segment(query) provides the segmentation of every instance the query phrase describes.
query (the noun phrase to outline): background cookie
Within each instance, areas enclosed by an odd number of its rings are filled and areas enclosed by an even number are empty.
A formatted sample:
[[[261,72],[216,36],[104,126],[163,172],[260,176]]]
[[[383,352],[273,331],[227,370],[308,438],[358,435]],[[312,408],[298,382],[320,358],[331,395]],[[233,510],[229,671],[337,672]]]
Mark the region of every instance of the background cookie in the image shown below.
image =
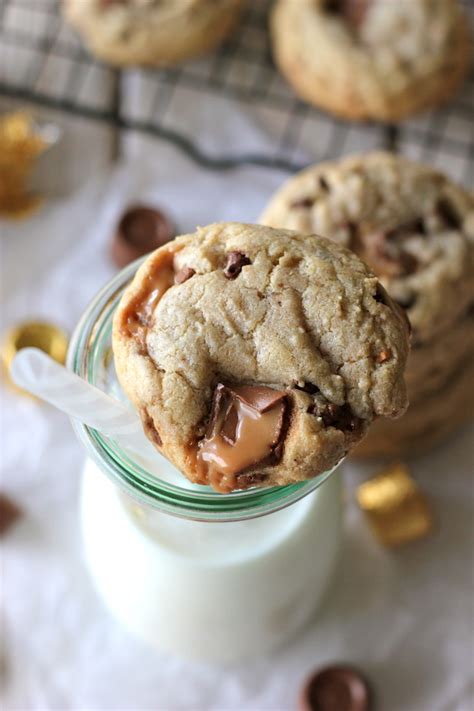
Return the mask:
[[[469,44],[468,21],[455,0],[416,0],[410,1],[358,0],[278,0],[272,13],[271,26],[274,58],[278,66],[299,95],[307,101],[344,117],[357,120],[370,119],[389,121],[399,120],[415,112],[434,106],[448,98],[463,80],[469,65]]]
[[[236,24],[246,0],[162,0],[158,4],[153,0],[64,0],[64,9],[66,17],[82,35],[86,44],[93,54],[107,62],[119,65],[136,64],[167,65],[176,63],[211,50],[223,41]]]
[[[433,169],[388,153],[380,152],[315,166],[292,178],[273,198],[262,217],[263,224],[307,231],[317,231],[352,249],[370,265],[392,297],[405,309],[413,328],[412,343],[406,374],[410,403],[409,414],[396,423],[379,422],[369,433],[361,448],[365,455],[411,451],[418,432],[431,427],[431,440],[435,441],[473,414],[472,407],[464,406],[464,393],[473,391],[472,374],[468,366],[474,355],[474,197]],[[448,393],[456,376],[459,380],[464,372],[463,387],[450,397]],[[455,409],[459,400],[459,411],[455,413],[444,410],[447,398]],[[436,418],[445,419],[442,426],[430,426]]]
[[[308,479],[334,466],[361,437],[375,416],[399,416],[407,406],[403,374],[408,348],[408,325],[403,313],[390,299],[368,269],[352,252],[323,238],[253,225],[222,223],[203,228],[156,251],[144,263],[123,296],[114,321],[114,355],[119,380],[142,417],[148,436],[179,469],[196,483],[211,484],[222,492],[254,485],[278,485]]]

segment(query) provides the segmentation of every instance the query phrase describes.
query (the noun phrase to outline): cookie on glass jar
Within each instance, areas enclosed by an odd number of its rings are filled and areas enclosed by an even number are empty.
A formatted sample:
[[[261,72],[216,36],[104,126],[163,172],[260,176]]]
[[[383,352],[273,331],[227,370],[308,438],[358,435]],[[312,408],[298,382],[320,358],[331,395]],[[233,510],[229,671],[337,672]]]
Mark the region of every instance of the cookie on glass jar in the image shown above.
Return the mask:
[[[365,264],[355,254],[332,241],[312,235],[237,223],[218,223],[177,239],[149,255],[124,293],[114,318],[113,343],[115,364],[120,384],[141,416],[146,434],[162,453],[194,483],[210,485],[222,493],[254,486],[283,485],[311,479],[335,466],[359,442],[376,417],[397,417],[405,411],[407,405],[404,371],[408,349],[409,326],[403,310],[393,302]]]
[[[172,65],[213,50],[223,41],[236,26],[247,0],[63,0],[65,16],[81,35],[88,49],[98,58],[108,63],[120,66],[129,65],[146,65],[163,66]]]
[[[470,366],[474,353],[474,196],[434,169],[386,152],[378,152],[314,166],[291,178],[273,197],[260,219],[264,224],[275,227],[320,233],[353,250],[369,265],[391,296],[406,312],[412,327],[412,346],[408,361],[406,375],[410,405],[407,416],[394,423],[380,421],[374,424],[359,450],[364,455],[378,455],[408,453],[440,440],[458,425],[472,417],[473,409],[465,403],[474,397],[474,380]]]
[[[349,120],[366,120],[397,121],[417,112],[434,107],[450,98],[462,82],[468,70],[470,57],[469,22],[457,0],[302,0],[277,0],[271,18],[273,53],[277,65],[298,94],[310,103]]]

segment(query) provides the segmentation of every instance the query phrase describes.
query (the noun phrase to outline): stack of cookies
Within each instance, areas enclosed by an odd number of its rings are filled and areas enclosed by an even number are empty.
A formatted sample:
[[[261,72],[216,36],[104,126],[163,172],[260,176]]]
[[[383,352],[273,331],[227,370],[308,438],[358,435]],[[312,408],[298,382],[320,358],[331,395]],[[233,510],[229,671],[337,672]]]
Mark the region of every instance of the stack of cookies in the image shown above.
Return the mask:
[[[474,414],[474,196],[432,169],[391,154],[380,152],[311,167],[291,179],[274,197],[261,217],[264,224],[325,235],[355,251],[375,272],[393,299],[404,308],[412,326],[412,348],[406,372],[410,404],[407,413],[398,421],[377,420],[357,450],[363,456],[392,455],[419,451],[438,441]]]

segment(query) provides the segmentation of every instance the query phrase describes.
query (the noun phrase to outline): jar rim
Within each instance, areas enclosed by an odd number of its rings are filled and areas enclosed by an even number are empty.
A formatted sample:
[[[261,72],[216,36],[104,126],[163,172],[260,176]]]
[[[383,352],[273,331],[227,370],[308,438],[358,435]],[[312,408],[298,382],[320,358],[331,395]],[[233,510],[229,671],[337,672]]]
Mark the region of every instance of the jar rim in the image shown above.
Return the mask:
[[[73,428],[91,459],[116,484],[139,503],[179,517],[203,521],[236,521],[262,516],[289,506],[316,489],[331,475],[335,467],[310,480],[282,486],[268,487],[256,487],[223,495],[203,486],[181,487],[162,480],[130,457],[117,441],[102,434],[98,431],[72,419]],[[143,260],[143,258],[130,264],[103,287],[88,306],[75,329],[70,342],[67,359],[67,367],[92,384],[96,386],[99,369],[103,364],[104,344],[109,343],[106,347],[111,352],[110,345],[113,315],[123,292]]]

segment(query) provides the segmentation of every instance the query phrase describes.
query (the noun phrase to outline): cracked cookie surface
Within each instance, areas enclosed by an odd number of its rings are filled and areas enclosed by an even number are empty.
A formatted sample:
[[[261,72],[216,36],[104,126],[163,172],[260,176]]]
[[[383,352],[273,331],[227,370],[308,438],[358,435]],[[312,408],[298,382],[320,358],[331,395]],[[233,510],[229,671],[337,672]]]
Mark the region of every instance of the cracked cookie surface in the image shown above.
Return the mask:
[[[416,430],[423,429],[423,411],[428,423],[435,415],[429,412],[437,392],[445,389],[458,371],[464,371],[467,362],[474,357],[474,196],[434,169],[385,152],[378,152],[317,165],[290,179],[273,197],[261,218],[263,223],[272,226],[320,233],[352,249],[369,264],[391,296],[405,309],[413,329],[412,347],[408,360],[406,375],[412,416],[393,423],[378,421],[362,444],[361,453],[375,455],[410,451],[415,437],[415,428],[409,433],[409,422],[414,422],[416,406]],[[474,380],[466,376],[463,387],[456,390],[458,397],[451,396],[449,413],[440,398],[437,418],[446,422],[436,430],[444,434],[472,415],[472,408],[466,407],[466,392],[474,398]],[[458,400],[459,412],[454,412]]]
[[[379,415],[397,417],[407,405],[403,374],[408,348],[408,326],[402,310],[394,304],[366,266],[350,250],[314,235],[236,223],[220,223],[199,229],[195,234],[183,236],[152,254],[140,268],[122,298],[114,320],[114,354],[119,381],[141,415],[149,437],[189,479],[225,491],[256,485],[280,485],[311,478],[335,465],[364,434],[371,421]]]
[[[107,62],[119,65],[171,65],[212,50],[233,30],[247,0],[159,0],[63,0],[64,15],[81,34],[92,53]]]
[[[278,0],[272,12],[271,25],[274,57],[277,64],[297,93],[309,102],[349,119],[395,121],[436,105],[449,98],[464,79],[469,67],[470,51],[468,21],[457,0]]]

